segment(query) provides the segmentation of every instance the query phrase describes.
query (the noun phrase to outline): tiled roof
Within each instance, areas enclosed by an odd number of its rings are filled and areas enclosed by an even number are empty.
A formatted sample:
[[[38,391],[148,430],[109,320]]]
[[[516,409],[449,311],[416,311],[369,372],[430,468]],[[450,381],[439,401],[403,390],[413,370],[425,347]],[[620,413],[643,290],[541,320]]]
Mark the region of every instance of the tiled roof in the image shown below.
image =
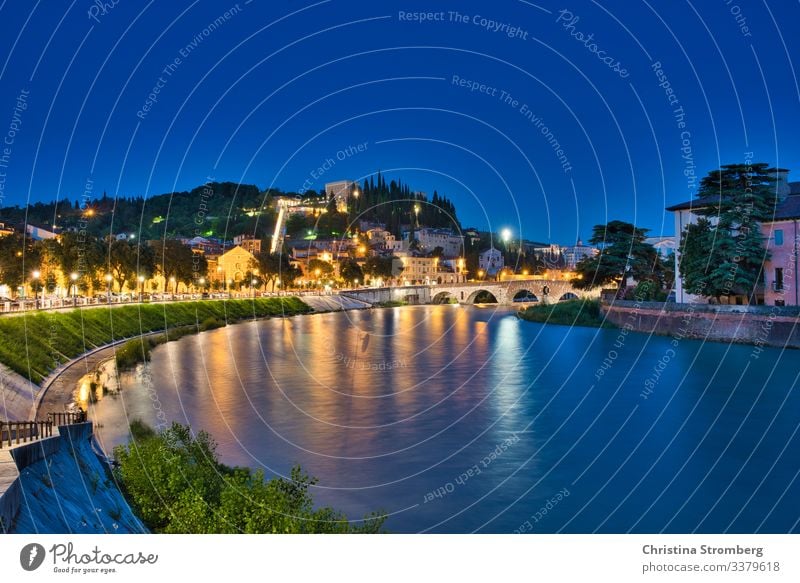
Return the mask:
[[[791,193],[776,207],[775,214],[775,220],[800,219],[800,182],[790,183]],[[718,202],[720,197],[714,195],[701,197],[675,205],[666,208],[667,211],[674,211],[698,209],[710,206]]]

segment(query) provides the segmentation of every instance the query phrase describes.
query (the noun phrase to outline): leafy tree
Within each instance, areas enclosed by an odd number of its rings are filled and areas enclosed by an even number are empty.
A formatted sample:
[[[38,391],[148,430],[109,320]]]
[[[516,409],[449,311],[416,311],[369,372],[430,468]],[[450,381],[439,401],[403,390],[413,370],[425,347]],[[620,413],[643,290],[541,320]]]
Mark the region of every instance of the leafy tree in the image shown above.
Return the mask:
[[[132,440],[129,445],[118,446],[114,452],[119,465],[116,473],[135,510],[147,525],[156,532],[169,533],[373,533],[381,531],[385,516],[373,514],[360,523],[350,524],[345,515],[330,508],[315,508],[309,489],[316,481],[296,467],[292,469],[290,477],[266,480],[262,471],[252,472],[245,468],[231,468],[219,462],[214,440],[205,432],[193,433],[190,428],[176,423],[159,434],[140,422],[131,423]]]
[[[362,272],[372,278],[382,278],[387,279],[393,277],[393,266],[392,257],[374,256],[366,258]]]
[[[308,270],[310,275],[312,274],[315,276],[320,275],[318,276],[322,277],[328,276],[334,273],[334,266],[330,263],[322,260],[316,259],[311,259],[308,263]]]
[[[777,203],[777,193],[775,189],[775,170],[764,163],[726,165],[709,173],[701,182],[699,193],[703,200],[694,212],[701,217],[696,224],[688,224],[681,235],[681,258],[679,267],[687,292],[715,298],[733,295],[746,295],[750,303],[755,303],[755,290],[761,275],[762,265],[770,256],[762,237],[760,223],[770,219]]]
[[[154,249],[156,270],[164,279],[164,292],[167,292],[167,283],[171,278],[175,278],[176,282],[181,282],[188,286],[196,278],[207,275],[207,260],[201,255],[196,257],[191,248],[177,240],[169,239],[162,242]]]
[[[590,240],[590,244],[603,246],[599,254],[585,258],[579,262],[575,270],[577,275],[571,283],[578,289],[591,289],[605,285],[618,285],[625,288],[627,278],[631,276],[638,281],[661,279],[660,264],[657,259],[657,252],[653,246],[645,242],[647,230],[626,222],[616,220],[604,225],[596,225],[593,229],[593,235]]]
[[[357,280],[363,283],[364,279],[364,274],[361,268],[357,262],[353,260],[347,260],[342,263],[340,267],[340,272],[341,278],[349,284],[351,284]]]
[[[24,239],[20,236],[15,234],[2,237],[0,237],[0,283],[8,285],[13,291],[25,281],[23,263]],[[25,257],[25,263],[30,265],[30,257]]]
[[[125,288],[128,282],[135,282],[137,277],[138,257],[136,246],[130,243],[126,240],[115,240],[110,243],[108,253],[108,270],[116,283],[121,293]]]

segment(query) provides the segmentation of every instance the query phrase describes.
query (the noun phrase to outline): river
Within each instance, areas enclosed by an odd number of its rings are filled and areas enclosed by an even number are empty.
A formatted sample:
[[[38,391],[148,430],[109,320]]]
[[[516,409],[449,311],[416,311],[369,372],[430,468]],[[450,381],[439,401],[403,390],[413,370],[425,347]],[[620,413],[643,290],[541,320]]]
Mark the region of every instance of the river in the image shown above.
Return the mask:
[[[120,375],[118,386],[90,406],[104,448],[127,441],[127,420],[137,418],[156,426],[158,413],[213,434],[223,462],[263,469],[269,475],[286,475],[297,462],[320,481],[312,491],[316,501],[345,511],[352,520],[378,509],[390,514],[385,528],[393,532],[606,532],[797,532],[800,518],[800,437],[799,352],[643,335],[615,330],[546,325],[520,321],[510,309],[440,305],[331,313],[238,324],[173,341],[152,351],[151,382],[141,367]]]

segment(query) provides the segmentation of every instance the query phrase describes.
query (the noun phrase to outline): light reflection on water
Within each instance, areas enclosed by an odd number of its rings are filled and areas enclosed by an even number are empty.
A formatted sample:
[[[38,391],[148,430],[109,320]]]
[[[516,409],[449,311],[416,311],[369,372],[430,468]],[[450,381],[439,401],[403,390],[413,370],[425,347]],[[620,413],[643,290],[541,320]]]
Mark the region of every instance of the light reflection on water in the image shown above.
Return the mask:
[[[671,339],[630,334],[612,367],[599,381],[594,373],[617,339],[617,331],[540,325],[519,321],[510,310],[446,305],[325,314],[255,322],[218,329],[160,346],[153,352],[152,371],[159,405],[170,418],[211,432],[226,463],[265,469],[268,474],[286,475],[295,462],[319,479],[315,500],[345,510],[352,519],[379,508],[392,514],[387,526],[391,531],[513,532],[565,487],[571,493],[535,525],[533,532],[593,532],[658,531],[668,525],[670,531],[750,531],[759,527],[770,532],[797,529],[799,488],[793,477],[800,463],[780,452],[788,444],[796,448],[800,403],[792,388],[800,368],[798,353],[767,350],[744,372],[751,348],[683,341],[649,399],[641,398],[642,386]],[[127,419],[139,418],[156,425],[154,404],[136,372],[121,374],[119,396],[98,402],[91,408],[106,448],[127,440]],[[491,453],[512,436],[519,439],[492,458]],[[769,389],[758,397],[767,370],[773,372]],[[481,472],[457,481],[471,467]],[[759,502],[746,503],[756,491]],[[441,498],[429,493],[445,488]]]

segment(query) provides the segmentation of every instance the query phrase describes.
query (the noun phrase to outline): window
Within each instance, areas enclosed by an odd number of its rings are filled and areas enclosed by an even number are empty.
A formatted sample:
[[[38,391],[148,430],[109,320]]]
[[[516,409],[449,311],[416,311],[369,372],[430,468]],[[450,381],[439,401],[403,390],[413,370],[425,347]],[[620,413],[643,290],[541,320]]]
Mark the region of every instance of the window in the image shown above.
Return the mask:
[[[784,241],[784,235],[783,230],[775,230],[774,233],[774,242],[775,246],[779,246],[783,245]]]
[[[774,285],[775,291],[782,291],[784,282],[783,279],[783,268],[775,268],[775,276]]]

